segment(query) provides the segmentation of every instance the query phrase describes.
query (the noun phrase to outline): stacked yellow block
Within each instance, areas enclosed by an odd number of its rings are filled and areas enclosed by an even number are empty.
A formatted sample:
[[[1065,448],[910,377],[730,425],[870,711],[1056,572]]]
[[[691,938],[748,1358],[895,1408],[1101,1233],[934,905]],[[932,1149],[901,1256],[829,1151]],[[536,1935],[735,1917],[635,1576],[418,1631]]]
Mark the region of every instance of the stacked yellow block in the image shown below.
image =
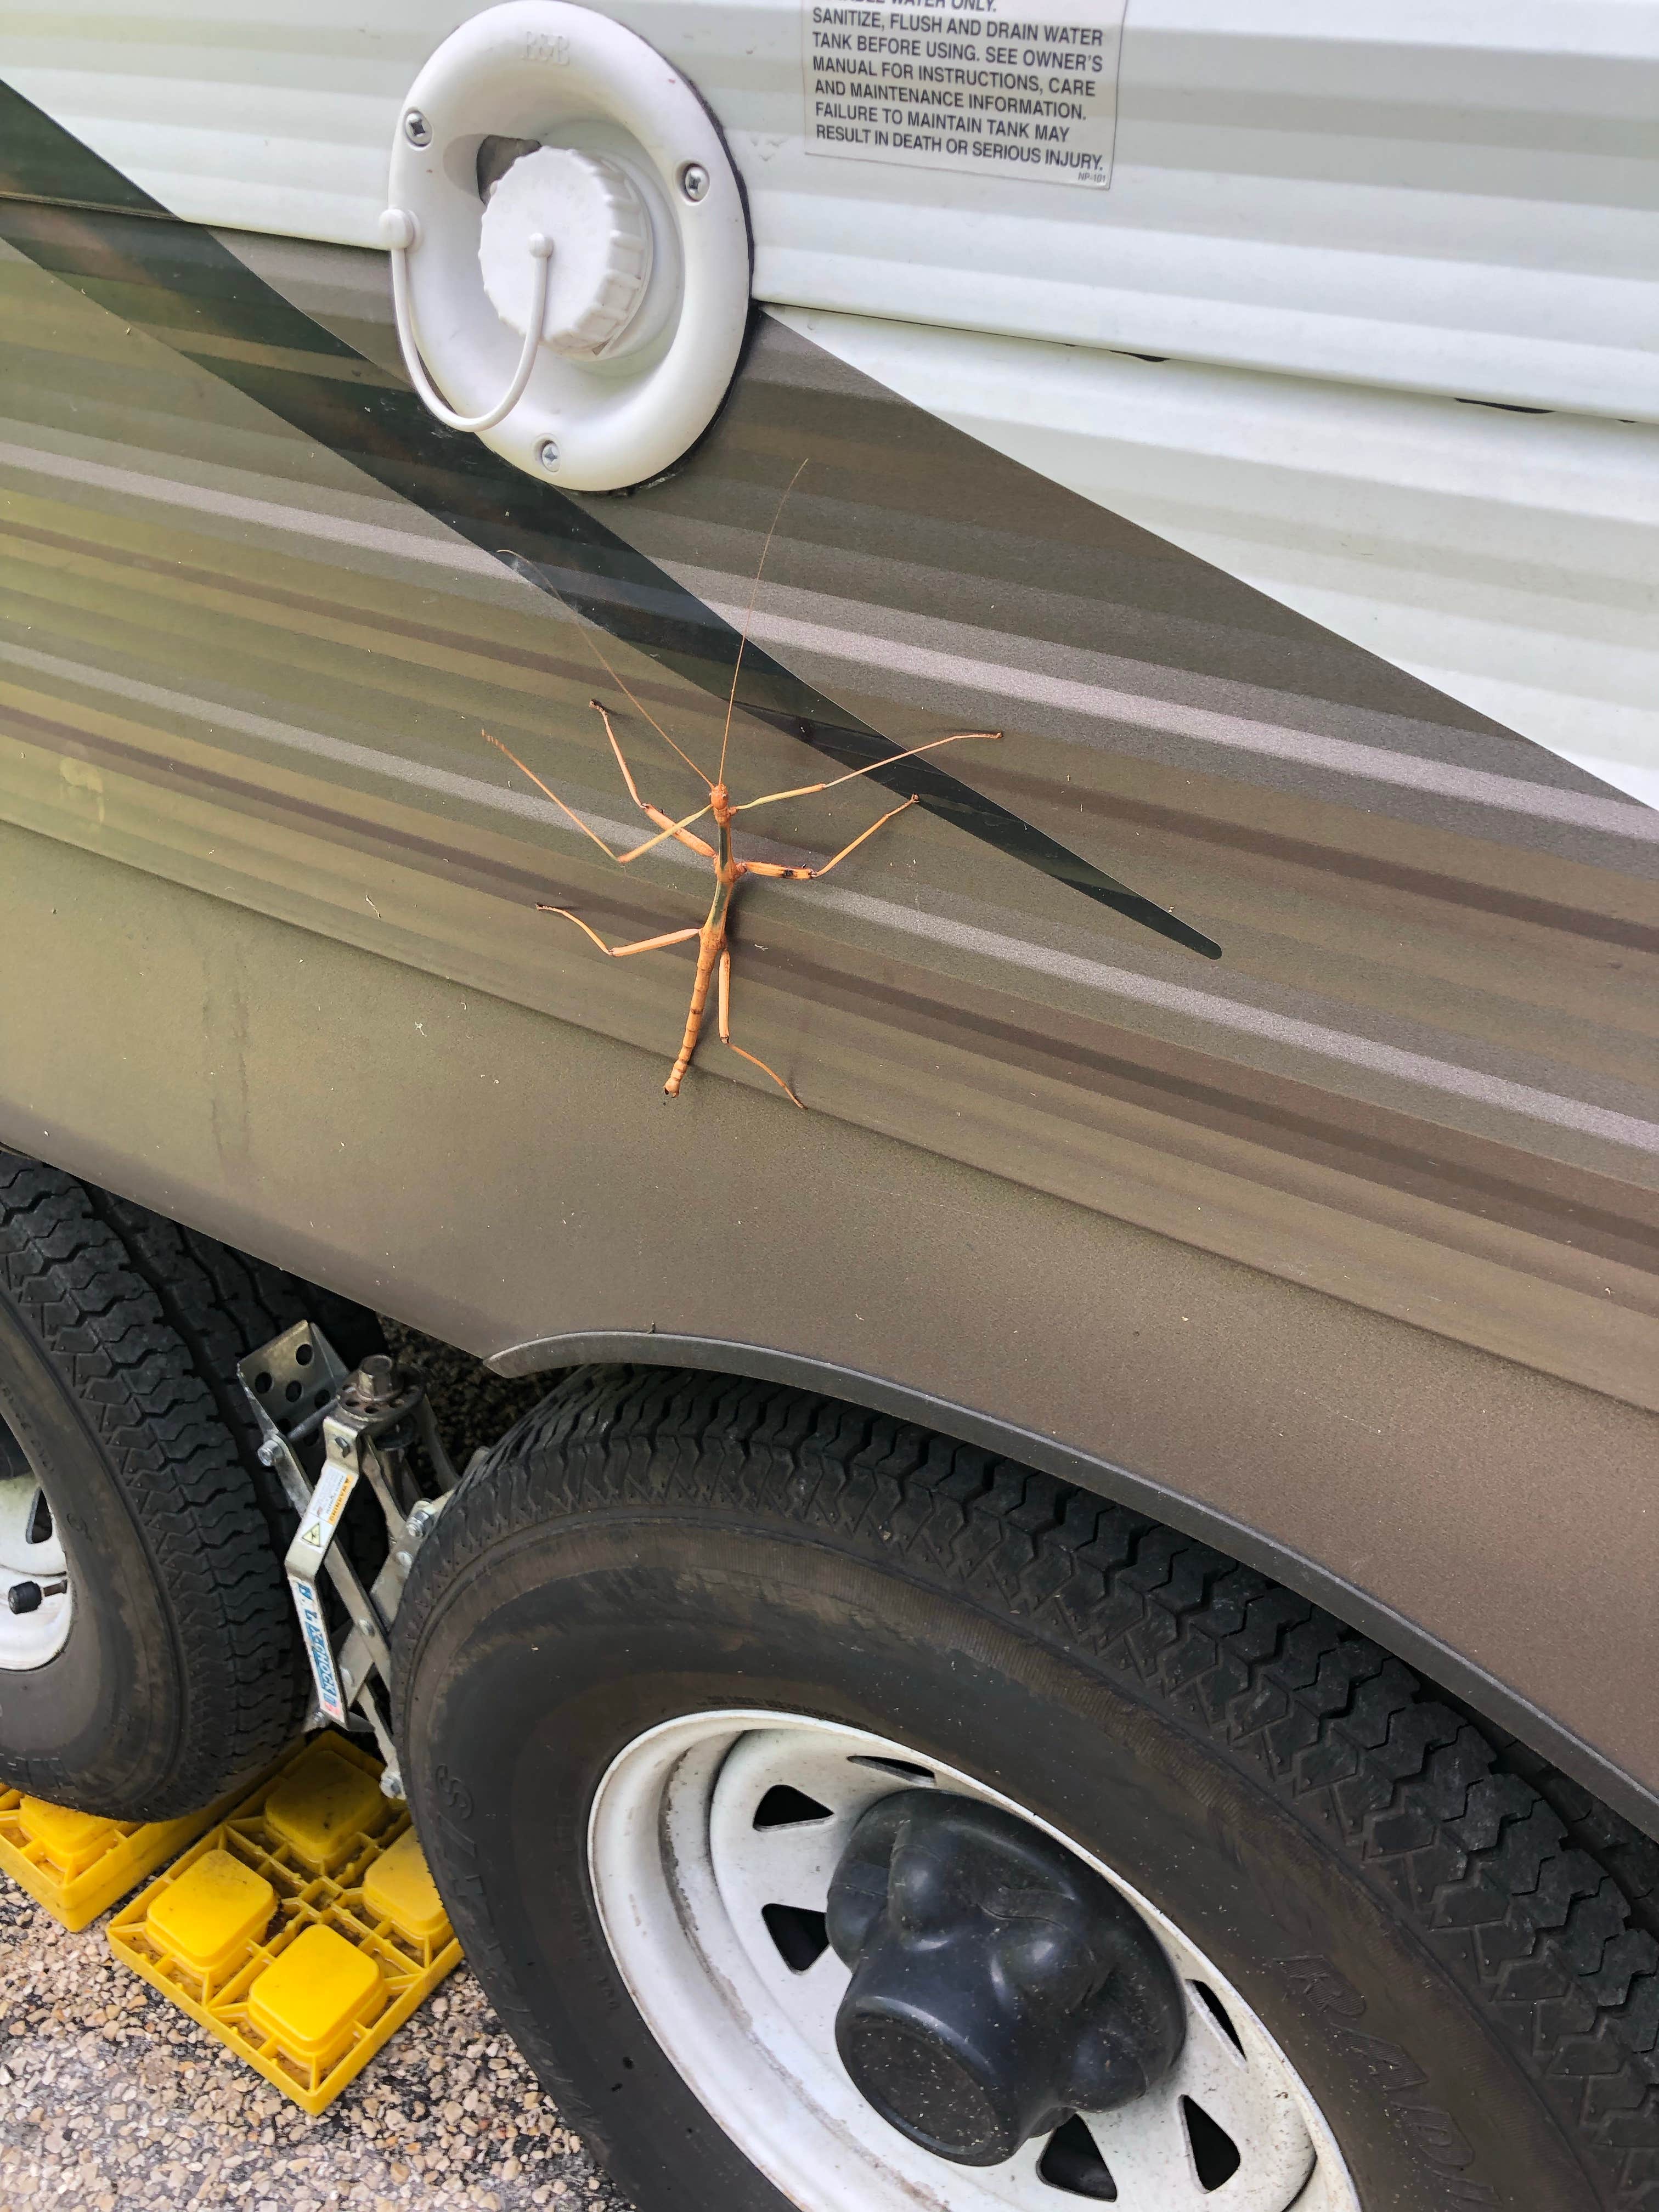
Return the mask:
[[[194,1815],[161,1823],[121,1822],[61,1807],[10,1790],[0,1790],[0,1866],[44,1908],[73,1933],[80,1930],[225,1814],[230,1799]]]
[[[380,1794],[378,1764],[344,1737],[326,1735],[313,1741],[118,1914],[109,1931],[115,1954],[308,2112],[321,2112],[458,1962],[461,1955],[404,1811]]]

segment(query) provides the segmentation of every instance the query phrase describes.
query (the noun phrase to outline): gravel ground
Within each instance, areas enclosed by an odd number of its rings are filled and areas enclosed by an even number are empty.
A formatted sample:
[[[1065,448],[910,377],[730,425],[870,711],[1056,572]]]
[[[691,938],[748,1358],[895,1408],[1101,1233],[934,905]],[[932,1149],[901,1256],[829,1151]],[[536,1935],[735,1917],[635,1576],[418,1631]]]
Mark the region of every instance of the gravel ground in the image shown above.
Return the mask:
[[[463,1966],[319,2118],[307,2117],[112,1958],[101,1923],[71,1936],[8,1881],[0,1889],[0,2202],[9,2212],[49,2203],[72,2212],[108,2212],[118,2204],[248,2208],[248,2212],[316,2212],[337,2204],[377,2212],[403,2205],[514,2212],[532,2206],[627,2212],[535,2083]]]
[[[319,2118],[309,2118],[112,1958],[102,1920],[73,1936],[0,1875],[0,2212],[33,2212],[49,2204],[67,2212],[108,2212],[118,2204],[247,2208],[247,2212],[320,2212],[337,2204],[376,2212],[413,2204],[437,2212],[522,2212],[530,2206],[629,2212],[537,2085],[463,1965]],[[394,1347],[425,1366],[441,1425],[459,1462],[516,1419],[547,1386],[501,1382],[474,1362],[398,1329]]]

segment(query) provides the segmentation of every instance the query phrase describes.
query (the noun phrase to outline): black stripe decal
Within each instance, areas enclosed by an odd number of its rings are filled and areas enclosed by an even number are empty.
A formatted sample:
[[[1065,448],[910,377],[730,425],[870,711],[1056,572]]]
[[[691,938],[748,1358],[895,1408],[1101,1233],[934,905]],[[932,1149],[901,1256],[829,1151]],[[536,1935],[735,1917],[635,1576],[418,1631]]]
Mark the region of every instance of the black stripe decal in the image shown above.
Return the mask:
[[[363,358],[274,290],[205,229],[184,223],[13,88],[0,82],[0,236],[98,304],[123,314],[507,564],[522,578],[724,702],[737,665],[740,635],[718,614],[556,487],[532,481],[475,439],[441,426],[410,390],[388,386],[378,368],[359,383],[337,367]],[[846,769],[872,767],[871,778],[975,837],[1192,952],[1218,959],[1219,944],[927,759],[884,766],[901,749],[751,643],[744,653],[738,702],[751,716],[805,743]],[[191,343],[223,337],[266,355],[230,359]],[[328,375],[309,371],[294,356],[310,355],[337,364]]]

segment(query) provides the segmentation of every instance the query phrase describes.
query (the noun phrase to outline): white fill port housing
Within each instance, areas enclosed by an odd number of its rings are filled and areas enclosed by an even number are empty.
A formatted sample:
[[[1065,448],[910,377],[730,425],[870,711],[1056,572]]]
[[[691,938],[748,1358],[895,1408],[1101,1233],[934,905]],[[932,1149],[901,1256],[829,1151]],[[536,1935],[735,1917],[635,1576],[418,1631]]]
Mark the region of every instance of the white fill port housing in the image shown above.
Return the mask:
[[[416,388],[449,419],[477,420],[484,443],[526,471],[575,490],[606,490],[636,484],[665,470],[696,441],[720,406],[737,363],[749,309],[750,249],[741,193],[718,130],[692,87],[642,39],[610,19],[563,0],[511,0],[465,22],[430,56],[398,112],[382,236],[393,252],[400,337]],[[504,140],[527,146],[484,194],[480,188],[480,149]],[[545,283],[538,343],[526,352],[538,292]],[[527,368],[521,393],[497,421],[490,418]]]
[[[500,319],[521,337],[527,334],[533,310],[534,264],[531,242],[538,232],[554,242],[541,334],[544,343],[574,359],[595,358],[617,349],[635,320],[647,290],[654,256],[651,216],[641,195],[617,162],[563,147],[544,146],[516,161],[491,192],[482,218],[479,259],[485,289]]]

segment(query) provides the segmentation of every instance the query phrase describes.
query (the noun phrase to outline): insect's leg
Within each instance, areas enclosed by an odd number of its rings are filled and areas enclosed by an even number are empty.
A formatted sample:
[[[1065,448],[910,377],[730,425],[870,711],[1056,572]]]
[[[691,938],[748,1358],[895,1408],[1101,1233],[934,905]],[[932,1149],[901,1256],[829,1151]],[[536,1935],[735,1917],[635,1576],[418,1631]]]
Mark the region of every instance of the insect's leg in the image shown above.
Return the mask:
[[[626,866],[671,837],[704,858],[714,860],[718,857],[714,848],[690,832],[688,824],[709,811],[706,805],[677,823],[654,806],[647,805],[643,811],[659,826],[659,834],[628,852],[617,856],[618,865]]]
[[[590,927],[571,910],[553,905],[538,904],[537,911],[559,915],[573,921],[599,949],[612,957],[623,957],[670,946],[688,941],[700,933],[696,926],[619,946],[608,945]]]
[[[591,629],[585,629],[584,634],[613,680],[635,708],[706,787],[712,790],[712,781],[649,712],[611,667],[602,653],[599,653]],[[605,711],[597,699],[589,702],[598,711]]]
[[[886,813],[825,863],[817,867],[791,867],[775,864],[745,862],[740,864],[744,874],[802,881],[815,880],[823,878],[888,822],[918,802],[915,795],[896,807]]]
[[[817,879],[826,875],[889,822],[901,813],[919,802],[918,795],[914,794],[897,806],[885,813],[821,866],[807,871],[809,879]]]
[[[608,711],[600,701],[592,698],[589,703],[599,714],[609,741],[620,769],[630,797],[642,811],[646,811],[646,804],[641,799],[617,738]]]
[[[664,836],[671,836],[710,860],[715,857],[714,848],[688,832],[685,823],[676,823],[661,810],[641,799],[607,710],[602,702],[594,698],[589,704],[599,713],[633,802],[656,825],[660,834],[629,852],[617,857],[621,865],[626,865],[662,842]],[[696,813],[686,820],[698,818]]]
[[[720,1040],[737,1054],[769,1075],[796,1105],[805,1110],[803,1104],[788,1084],[769,1065],[735,1044],[730,1033],[730,1003],[731,955],[728,948],[722,951],[720,961],[718,1012]]]
[[[605,842],[593,830],[511,750],[488,732],[481,731],[481,737],[502,753],[562,812],[613,860],[619,859]]]
[[[833,779],[764,794],[742,803],[731,810],[736,814],[782,800],[818,793],[894,765],[904,760],[952,743],[972,739],[1000,740],[1002,732],[958,732],[906,750]]]

